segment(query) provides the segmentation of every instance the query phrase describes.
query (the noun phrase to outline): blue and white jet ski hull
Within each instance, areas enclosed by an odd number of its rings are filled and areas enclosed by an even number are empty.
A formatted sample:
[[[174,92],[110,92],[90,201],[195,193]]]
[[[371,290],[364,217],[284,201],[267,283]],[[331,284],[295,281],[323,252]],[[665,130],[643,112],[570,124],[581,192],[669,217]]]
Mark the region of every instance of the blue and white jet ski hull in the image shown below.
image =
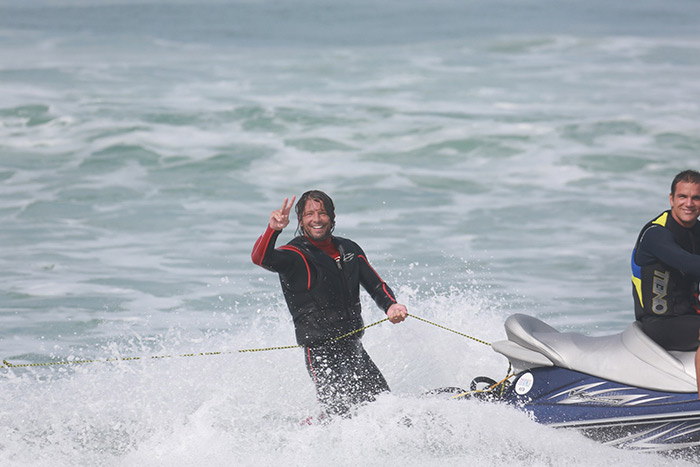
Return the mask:
[[[556,427],[574,428],[600,442],[622,448],[649,451],[689,450],[700,453],[700,410],[694,365],[694,352],[667,352],[645,335],[638,323],[633,323],[623,333],[606,336],[590,337],[574,333],[561,333],[536,318],[519,314],[507,318],[505,325],[508,340],[493,343],[494,350],[508,358],[516,373],[510,385],[498,389],[499,398],[528,412],[540,423]]]
[[[617,383],[563,368],[551,367],[539,367],[520,373],[502,396],[504,401],[512,403],[531,414],[537,422],[556,427],[574,428],[591,438],[609,445],[629,449],[655,451],[665,451],[681,449],[700,448],[700,403],[697,393],[678,393],[650,390]]]

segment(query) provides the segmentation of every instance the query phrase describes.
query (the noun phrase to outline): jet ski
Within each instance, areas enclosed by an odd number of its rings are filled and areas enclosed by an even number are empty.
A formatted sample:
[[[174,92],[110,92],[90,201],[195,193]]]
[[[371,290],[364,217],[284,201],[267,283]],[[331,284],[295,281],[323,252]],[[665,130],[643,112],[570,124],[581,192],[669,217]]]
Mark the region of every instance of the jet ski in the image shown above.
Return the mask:
[[[550,426],[577,429],[587,436],[608,445],[642,451],[668,451],[687,450],[700,454],[700,409],[694,364],[695,352],[666,351],[648,337],[636,321],[619,334],[595,337],[559,331],[540,320],[523,314],[514,314],[505,321],[507,339],[492,344],[492,349],[508,358],[515,375],[499,383],[481,376],[472,382],[472,389],[485,382],[494,383],[479,394],[512,404],[530,413],[536,421]]]

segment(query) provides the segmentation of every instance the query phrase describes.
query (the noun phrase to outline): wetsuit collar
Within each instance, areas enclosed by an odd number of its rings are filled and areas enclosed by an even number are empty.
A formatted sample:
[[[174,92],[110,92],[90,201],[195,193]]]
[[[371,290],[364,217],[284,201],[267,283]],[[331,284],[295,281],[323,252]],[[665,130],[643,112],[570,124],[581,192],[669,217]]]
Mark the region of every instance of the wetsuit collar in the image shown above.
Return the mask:
[[[335,245],[333,244],[331,235],[325,240],[318,242],[314,241],[307,237],[306,236],[307,240],[319,249],[335,259],[335,258],[339,257],[339,253]]]

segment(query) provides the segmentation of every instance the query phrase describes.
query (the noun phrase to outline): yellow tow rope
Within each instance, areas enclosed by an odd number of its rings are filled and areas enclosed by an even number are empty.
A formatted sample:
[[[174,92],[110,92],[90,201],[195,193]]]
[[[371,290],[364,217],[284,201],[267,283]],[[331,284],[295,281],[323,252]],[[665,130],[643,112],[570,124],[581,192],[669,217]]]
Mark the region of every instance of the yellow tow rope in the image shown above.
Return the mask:
[[[414,318],[442,329],[449,331],[464,337],[486,345],[491,346],[491,343],[490,343],[462,333],[457,331],[438,324],[417,316],[408,314]]]
[[[507,388],[506,382],[516,374],[511,373],[512,368],[512,364],[509,363],[509,366],[507,372],[506,377],[499,381],[492,384],[484,389],[478,390],[473,390],[467,391],[457,394],[452,397],[455,399],[462,398],[473,394],[488,393],[496,393],[496,397],[501,397]],[[498,392],[495,391],[497,388],[500,389]]]
[[[371,327],[379,324],[388,320],[390,318],[386,318],[371,324],[355,330],[330,340],[328,343],[336,342],[342,339],[363,331]],[[242,349],[237,352],[243,353],[246,352],[258,352],[272,350],[278,350],[294,348],[301,347],[298,343],[297,345],[293,345],[278,347],[259,348],[253,349]]]
[[[127,357],[87,360],[88,359],[78,360],[69,360],[53,362],[19,364],[13,364],[6,360],[2,361],[5,366],[9,368],[36,367],[42,366],[65,365],[92,363],[104,363],[122,361],[129,361],[153,359],[161,359],[179,357],[209,356],[214,355],[219,355],[232,352],[202,352],[200,353],[194,353],[174,355],[158,355],[147,357]]]
[[[449,328],[412,314],[407,314],[408,317],[412,317],[418,320],[437,327],[454,333],[464,337],[486,345],[492,345],[489,343],[484,341]],[[337,342],[342,339],[363,331],[369,328],[389,320],[389,318],[385,318],[383,319],[330,340],[329,343]],[[243,349],[237,352],[255,352],[286,349],[301,347],[301,345],[290,345],[290,346],[249,349]]]
[[[13,364],[6,360],[2,361],[4,365],[9,368],[38,367],[42,366],[71,365],[89,363],[104,363],[122,361],[130,361],[154,359],[161,359],[179,357],[211,356],[235,353],[232,351],[220,351],[216,352],[206,352],[171,355],[159,355],[147,357],[127,357],[87,360],[88,359],[76,360],[69,360],[53,362],[17,364]],[[486,345],[492,345],[484,341],[414,315],[408,314],[408,316],[437,327],[454,333],[464,337]],[[331,339],[328,343],[333,343],[377,325],[389,320],[388,317],[335,338]],[[297,348],[302,346],[298,345],[237,350],[238,353],[267,351]]]

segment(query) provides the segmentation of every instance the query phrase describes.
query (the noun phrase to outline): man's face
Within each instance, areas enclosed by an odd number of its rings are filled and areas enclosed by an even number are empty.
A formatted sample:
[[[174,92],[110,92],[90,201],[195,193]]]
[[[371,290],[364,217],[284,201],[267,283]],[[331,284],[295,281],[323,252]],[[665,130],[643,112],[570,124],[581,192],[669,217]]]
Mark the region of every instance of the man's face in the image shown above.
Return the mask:
[[[695,223],[700,215],[700,184],[690,183],[681,181],[677,183],[675,193],[670,196],[670,202],[672,215],[678,223],[685,227],[692,227]]]
[[[304,235],[315,241],[321,241],[326,239],[330,236],[331,226],[331,220],[322,202],[314,199],[307,199],[300,222]]]

